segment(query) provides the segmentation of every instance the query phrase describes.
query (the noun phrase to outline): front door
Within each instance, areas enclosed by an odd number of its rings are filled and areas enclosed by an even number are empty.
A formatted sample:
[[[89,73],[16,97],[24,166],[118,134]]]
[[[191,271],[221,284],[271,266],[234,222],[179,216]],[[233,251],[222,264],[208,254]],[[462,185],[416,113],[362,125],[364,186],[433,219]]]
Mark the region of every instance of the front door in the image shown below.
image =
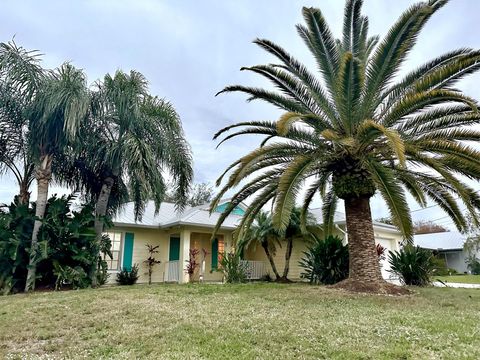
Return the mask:
[[[180,238],[177,236],[170,237],[169,253],[169,257],[167,273],[167,281],[172,282],[178,282],[180,273],[179,267],[180,253]]]
[[[170,261],[178,261],[180,258],[180,238],[178,237],[171,237],[170,240],[169,260]]]

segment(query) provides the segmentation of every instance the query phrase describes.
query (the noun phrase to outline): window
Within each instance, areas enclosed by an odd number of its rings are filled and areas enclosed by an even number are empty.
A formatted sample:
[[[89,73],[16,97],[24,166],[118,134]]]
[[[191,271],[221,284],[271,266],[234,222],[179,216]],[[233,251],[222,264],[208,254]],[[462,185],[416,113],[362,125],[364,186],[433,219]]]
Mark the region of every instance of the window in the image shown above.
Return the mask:
[[[107,262],[108,270],[118,270],[121,264],[120,257],[121,253],[122,233],[120,232],[109,231],[104,234],[108,235],[111,241],[111,245],[112,259],[107,255],[103,254],[103,259]]]

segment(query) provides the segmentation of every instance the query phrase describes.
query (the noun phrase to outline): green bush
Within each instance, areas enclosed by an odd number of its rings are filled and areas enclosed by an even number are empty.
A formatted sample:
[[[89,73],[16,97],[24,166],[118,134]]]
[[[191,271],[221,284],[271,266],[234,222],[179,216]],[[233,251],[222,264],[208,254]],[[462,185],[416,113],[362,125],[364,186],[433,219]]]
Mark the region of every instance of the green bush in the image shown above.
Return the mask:
[[[71,211],[70,206],[75,197],[71,196],[65,196],[58,198],[54,196],[48,200],[46,211],[38,236],[38,252],[35,257],[37,265],[37,276],[36,287],[57,288],[62,286],[79,287],[89,286],[91,282],[88,276],[92,264],[96,264],[99,269],[105,269],[99,276],[106,280],[106,263],[99,257],[99,252],[110,253],[110,241],[108,237],[104,238],[99,246],[95,240],[94,221],[94,208],[90,205],[83,206],[79,211]],[[0,291],[6,293],[22,291],[25,285],[31,238],[35,216],[35,208],[27,205],[20,205],[14,202],[0,213]]]
[[[312,284],[334,284],[348,277],[349,265],[349,256],[348,247],[344,245],[339,237],[334,236],[330,236],[324,239],[318,239],[308,248],[299,264],[304,270],[300,277],[307,279]]]
[[[400,280],[406,285],[426,286],[430,283],[430,279],[435,270],[435,262],[433,254],[430,250],[424,249],[410,245],[406,245],[399,251],[390,252],[389,258],[389,262],[391,266],[390,272],[400,277]]]
[[[480,262],[478,258],[471,256],[467,261],[467,266],[468,268],[471,272],[471,274],[476,275],[480,275]]]
[[[123,268],[118,274],[117,272],[117,276],[116,280],[119,285],[132,285],[136,283],[139,277],[138,275],[138,271],[139,269],[138,264],[134,264],[130,270]]]
[[[220,269],[223,273],[227,283],[243,283],[247,281],[247,273],[248,269],[246,264],[242,262],[240,255],[235,253],[224,253],[220,260]]]
[[[433,273],[434,275],[439,276],[446,276],[458,274],[458,273],[455,269],[449,268],[447,267],[446,262],[444,258],[439,256],[434,256],[432,260],[434,264]]]

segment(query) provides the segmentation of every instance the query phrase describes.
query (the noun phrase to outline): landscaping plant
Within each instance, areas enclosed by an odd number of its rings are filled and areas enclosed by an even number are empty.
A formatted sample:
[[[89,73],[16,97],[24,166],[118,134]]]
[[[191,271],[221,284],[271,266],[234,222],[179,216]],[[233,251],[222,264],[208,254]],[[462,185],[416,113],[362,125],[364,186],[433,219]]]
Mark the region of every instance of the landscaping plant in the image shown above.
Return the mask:
[[[134,264],[131,268],[131,269],[124,268],[123,267],[121,271],[117,273],[117,277],[116,280],[119,285],[132,285],[136,283],[139,277],[138,275],[138,271],[139,269],[138,264]]]
[[[157,254],[160,252],[157,250],[159,247],[159,245],[155,246],[148,244],[146,245],[149,256],[144,262],[144,264],[146,264],[148,271],[148,273],[147,271],[149,284],[150,286],[152,282],[152,275],[155,264],[156,265],[161,263],[161,261],[155,259],[155,254]]]
[[[430,279],[434,271],[436,263],[435,262],[433,253],[429,250],[421,248],[417,246],[410,245],[406,245],[399,251],[390,252],[389,257],[389,261],[391,268],[389,271],[400,277],[401,282],[406,285],[426,286],[430,283]]]
[[[243,262],[239,254],[234,252],[224,253],[220,260],[220,271],[222,271],[224,275],[225,283],[243,283],[247,281],[247,276],[248,268],[246,262]]]
[[[193,282],[196,269],[200,266],[200,264],[197,260],[197,257],[200,252],[200,250],[195,248],[191,248],[189,251],[189,258],[186,262],[186,267],[185,271],[187,275],[188,274],[190,283],[191,282]]]
[[[312,284],[334,284],[347,278],[349,270],[349,257],[348,246],[344,245],[339,237],[335,236],[329,236],[324,239],[318,239],[310,246],[306,252],[303,252],[304,256],[299,264],[304,270],[300,277],[308,280]]]

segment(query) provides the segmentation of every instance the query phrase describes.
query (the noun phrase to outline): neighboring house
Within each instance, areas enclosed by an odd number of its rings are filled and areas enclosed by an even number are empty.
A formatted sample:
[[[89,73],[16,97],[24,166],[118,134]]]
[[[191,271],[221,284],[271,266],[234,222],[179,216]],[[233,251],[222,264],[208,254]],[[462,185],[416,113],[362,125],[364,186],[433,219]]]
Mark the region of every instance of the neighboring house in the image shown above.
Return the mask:
[[[247,206],[240,205],[228,216],[214,240],[211,240],[211,235],[219,217],[228,204],[228,198],[220,203],[215,212],[209,215],[209,205],[188,207],[181,213],[175,212],[175,205],[170,203],[162,203],[158,214],[154,215],[154,202],[148,203],[141,221],[134,222],[133,203],[128,203],[120,213],[113,219],[114,227],[107,232],[112,240],[113,260],[106,259],[109,265],[110,282],[115,281],[115,274],[122,268],[130,269],[133,264],[139,264],[139,282],[147,282],[146,267],[143,262],[148,256],[146,244],[159,245],[159,252],[156,257],[161,263],[155,267],[152,280],[156,282],[188,282],[188,277],[184,269],[189,256],[189,250],[193,248],[206,250],[204,281],[222,281],[222,274],[217,271],[221,253],[232,250],[232,234]],[[248,261],[250,277],[257,279],[267,273],[273,275],[262,247],[258,246],[245,250],[244,259]],[[402,238],[400,232],[393,226],[375,222],[374,227],[376,241],[389,250],[398,250]],[[298,265],[309,244],[303,240],[295,239],[290,264],[290,279],[299,281],[302,270]],[[344,214],[335,213],[335,222],[338,235],[347,241],[345,234],[346,227]],[[284,248],[278,248],[274,259],[279,271],[283,271],[284,261]],[[383,260],[382,273],[385,278],[390,278],[388,261]],[[318,223],[322,224],[321,209],[311,210]],[[202,255],[198,254],[197,261],[202,262]]]
[[[376,243],[381,245],[387,249],[385,253],[385,258],[381,263],[382,276],[386,279],[393,278],[392,274],[388,271],[390,268],[388,261],[388,253],[391,251],[396,251],[400,249],[400,244],[403,238],[399,230],[394,226],[378,222],[374,222],[373,224]],[[300,276],[303,270],[298,264],[307,250],[309,243],[300,238],[294,240],[292,255],[290,259],[290,265],[289,278],[292,280],[301,280]],[[272,276],[273,274],[267,258],[262,247],[253,245],[245,251],[244,258],[250,260],[260,261],[266,264],[267,272]],[[348,243],[348,238],[346,235],[346,221],[344,213],[336,212],[334,216],[334,221],[336,229],[334,234],[343,239],[344,243]],[[280,248],[277,245],[277,250],[274,259],[278,271],[281,275],[285,262],[285,251],[284,247]],[[323,223],[322,212],[320,208],[310,210],[319,225]],[[320,232],[319,237],[323,236]]]
[[[142,262],[148,258],[147,244],[158,246],[159,253],[154,257],[162,262],[155,266],[152,278],[153,282],[188,282],[188,276],[184,271],[190,248],[204,249],[208,252],[205,258],[204,281],[222,281],[222,274],[217,271],[220,254],[231,249],[232,243],[232,233],[245,211],[245,206],[241,205],[234,209],[233,214],[228,216],[214,240],[211,242],[211,234],[221,213],[228,204],[228,200],[224,200],[212,215],[209,214],[209,205],[193,207],[186,207],[183,212],[177,214],[174,203],[162,203],[157,216],[152,200],[148,203],[141,221],[135,222],[133,203],[128,203],[113,220],[114,226],[107,233],[112,241],[113,259],[106,258],[111,275],[109,281],[115,281],[115,274],[122,268],[130,269],[133,264],[139,264],[139,282],[147,282],[146,267]],[[197,261],[202,262],[202,254],[197,255]]]
[[[452,268],[461,273],[467,272],[468,270],[466,262],[468,255],[463,248],[464,244],[467,239],[467,236],[457,231],[451,231],[447,232],[434,233],[415,235],[414,238],[414,244],[422,248],[428,249],[432,250],[440,256],[444,257],[448,268]]]

